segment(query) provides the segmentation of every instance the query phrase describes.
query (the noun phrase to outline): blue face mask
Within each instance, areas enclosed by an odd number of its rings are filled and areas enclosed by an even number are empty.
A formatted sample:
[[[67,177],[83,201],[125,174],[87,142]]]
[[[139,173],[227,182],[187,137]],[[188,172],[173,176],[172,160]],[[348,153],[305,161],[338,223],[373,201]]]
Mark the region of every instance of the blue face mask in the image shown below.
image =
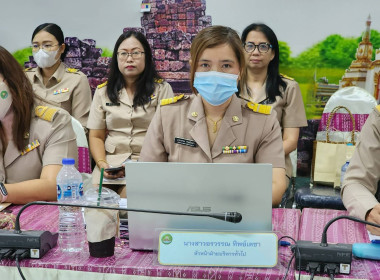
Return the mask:
[[[238,91],[237,87],[237,83],[238,75],[231,74],[214,71],[207,72],[196,72],[195,75],[193,86],[197,89],[198,93],[202,96],[205,101],[214,106],[218,106],[226,102],[234,93]]]

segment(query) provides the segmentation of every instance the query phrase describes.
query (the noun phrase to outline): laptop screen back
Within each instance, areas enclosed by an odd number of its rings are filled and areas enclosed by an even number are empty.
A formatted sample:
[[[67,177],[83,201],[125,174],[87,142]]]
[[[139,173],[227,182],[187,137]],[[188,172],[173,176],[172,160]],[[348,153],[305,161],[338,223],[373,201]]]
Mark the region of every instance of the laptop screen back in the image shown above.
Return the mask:
[[[158,239],[157,229],[179,229],[221,231],[248,231],[255,232],[272,230],[272,165],[268,164],[196,163],[128,162],[125,167],[128,208],[185,212],[210,213],[239,212],[242,216],[242,221],[236,224],[209,217],[187,216],[131,212],[128,213],[129,241],[130,248],[136,249],[153,250],[155,243],[154,239]]]

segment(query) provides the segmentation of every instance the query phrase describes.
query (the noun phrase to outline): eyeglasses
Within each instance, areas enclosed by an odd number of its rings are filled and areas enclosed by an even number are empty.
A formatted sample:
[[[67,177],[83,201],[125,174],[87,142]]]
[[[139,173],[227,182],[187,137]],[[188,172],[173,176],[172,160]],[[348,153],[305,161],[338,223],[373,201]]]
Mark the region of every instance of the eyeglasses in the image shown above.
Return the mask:
[[[244,48],[247,53],[252,53],[257,48],[260,53],[267,53],[273,46],[271,44],[267,43],[260,43],[257,45],[251,42],[247,42],[244,44]]]
[[[142,55],[144,52],[139,51],[135,51],[131,53],[125,52],[118,52],[117,54],[119,59],[123,61],[127,60],[129,56],[131,56],[133,60],[134,59],[138,59],[142,57]]]
[[[41,46],[37,44],[32,44],[32,46],[31,47],[33,52],[36,52],[40,50],[41,49],[43,49],[45,51],[51,51],[52,48],[59,45],[60,44],[42,44]]]

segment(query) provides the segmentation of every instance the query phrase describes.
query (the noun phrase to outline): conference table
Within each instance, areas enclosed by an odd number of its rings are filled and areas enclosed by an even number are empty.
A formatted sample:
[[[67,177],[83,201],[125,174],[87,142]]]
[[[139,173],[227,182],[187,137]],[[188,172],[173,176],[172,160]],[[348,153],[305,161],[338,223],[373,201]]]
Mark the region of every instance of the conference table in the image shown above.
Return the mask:
[[[157,254],[147,251],[135,251],[130,249],[126,240],[117,239],[114,257],[104,258],[94,258],[89,256],[88,249],[79,254],[65,254],[61,252],[58,246],[52,249],[41,259],[27,259],[20,262],[21,267],[26,279],[82,279],[89,280],[108,279],[112,280],[121,279],[155,279],[159,280],[174,279],[204,279],[231,280],[250,279],[257,280],[262,279],[269,280],[282,279],[292,254],[290,247],[279,247],[278,264],[273,268],[249,268],[215,267],[165,266],[157,264]],[[327,222],[336,217],[349,214],[345,211],[340,210],[305,208],[301,211],[297,209],[274,208],[272,212],[273,231],[280,237],[286,235],[298,240],[321,241],[322,232]],[[39,230],[56,232],[58,227],[58,208],[54,206],[33,205],[25,210],[21,216],[21,230]],[[327,231],[327,243],[358,243],[369,242],[369,237],[364,225],[345,219],[334,222]],[[336,275],[335,279],[380,279],[380,262],[353,258],[350,275]],[[0,263],[0,279],[21,279],[14,261],[3,259]],[[293,263],[290,268],[287,279],[298,279]],[[8,208],[13,214],[17,214],[21,206],[12,206]],[[301,279],[311,279],[309,274],[301,272]],[[326,274],[323,278],[317,277],[313,279],[329,279]]]
[[[249,268],[215,267],[166,266],[160,265],[156,262],[157,255],[149,251],[133,251],[128,246],[128,241],[117,239],[114,256],[106,258],[94,258],[90,256],[87,249],[79,254],[63,254],[57,246],[40,259],[25,259],[20,262],[21,269],[27,280],[38,279],[47,279],[51,280],[58,279],[82,279],[89,280],[108,279],[112,280],[121,279],[137,279],[141,280],[150,279],[164,280],[176,278],[183,279],[208,279],[227,280],[256,279],[277,280],[282,278],[286,271],[288,263],[292,255],[290,247],[279,247],[278,264],[273,268]],[[57,232],[58,224],[58,206],[51,206],[32,205],[22,213],[20,220],[21,230],[37,230]],[[273,230],[279,238],[285,235],[297,239],[301,216],[300,209],[291,209],[277,208],[272,211]],[[14,261],[3,259],[0,263],[0,279],[15,280],[21,279]],[[8,208],[13,214],[17,214],[21,206],[12,206]],[[294,270],[291,266],[288,275],[289,279],[294,279]]]
[[[313,208],[303,208],[300,223],[300,228],[298,238],[300,240],[306,240],[320,242],[324,226],[332,219],[344,215],[348,215],[348,211],[343,210],[319,209]],[[370,243],[368,233],[364,224],[355,222],[347,219],[340,219],[331,224],[327,231],[327,243],[344,243],[348,244],[359,243]],[[371,279],[375,280],[380,279],[380,261],[375,261],[353,258],[351,269],[351,273],[347,275],[340,274],[335,276],[335,279]],[[301,279],[310,279],[310,275],[305,273],[301,273]],[[326,274],[324,279],[329,279]],[[318,279],[316,276],[314,279]]]

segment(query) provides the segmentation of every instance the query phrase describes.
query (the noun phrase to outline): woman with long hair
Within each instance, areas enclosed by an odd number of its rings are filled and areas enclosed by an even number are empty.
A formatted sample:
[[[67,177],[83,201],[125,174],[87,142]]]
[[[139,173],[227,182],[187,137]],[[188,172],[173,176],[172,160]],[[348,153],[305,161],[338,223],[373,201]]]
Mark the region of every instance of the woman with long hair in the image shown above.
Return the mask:
[[[301,92],[298,83],[291,78],[279,73],[279,44],[276,36],[272,29],[266,25],[261,23],[253,23],[245,28],[241,37],[245,51],[246,69],[246,73],[245,78],[240,81],[240,90],[238,96],[248,101],[256,103],[269,105],[276,111],[278,120],[282,130],[283,146],[285,154],[286,172],[288,178],[292,177],[292,166],[289,154],[297,148],[300,127],[307,126],[307,122]]]
[[[129,31],[120,36],[115,45],[107,82],[99,86],[95,92],[88,122],[90,148],[92,156],[96,164],[93,174],[93,184],[99,184],[101,168],[107,169],[111,167],[122,166],[126,160],[138,160],[145,135],[151,120],[161,99],[174,96],[171,86],[160,78],[155,68],[151,49],[147,40],[141,32]],[[120,193],[124,196],[125,174],[124,169],[117,172],[104,172],[105,183],[117,185]]]
[[[35,105],[35,97],[32,86],[19,64],[7,50],[0,46],[0,165],[0,202],[7,202],[22,204],[37,200],[56,200],[57,196],[56,183],[56,177],[61,168],[62,158],[77,158],[77,148],[75,134],[71,125],[71,117],[66,111],[51,107]]]

